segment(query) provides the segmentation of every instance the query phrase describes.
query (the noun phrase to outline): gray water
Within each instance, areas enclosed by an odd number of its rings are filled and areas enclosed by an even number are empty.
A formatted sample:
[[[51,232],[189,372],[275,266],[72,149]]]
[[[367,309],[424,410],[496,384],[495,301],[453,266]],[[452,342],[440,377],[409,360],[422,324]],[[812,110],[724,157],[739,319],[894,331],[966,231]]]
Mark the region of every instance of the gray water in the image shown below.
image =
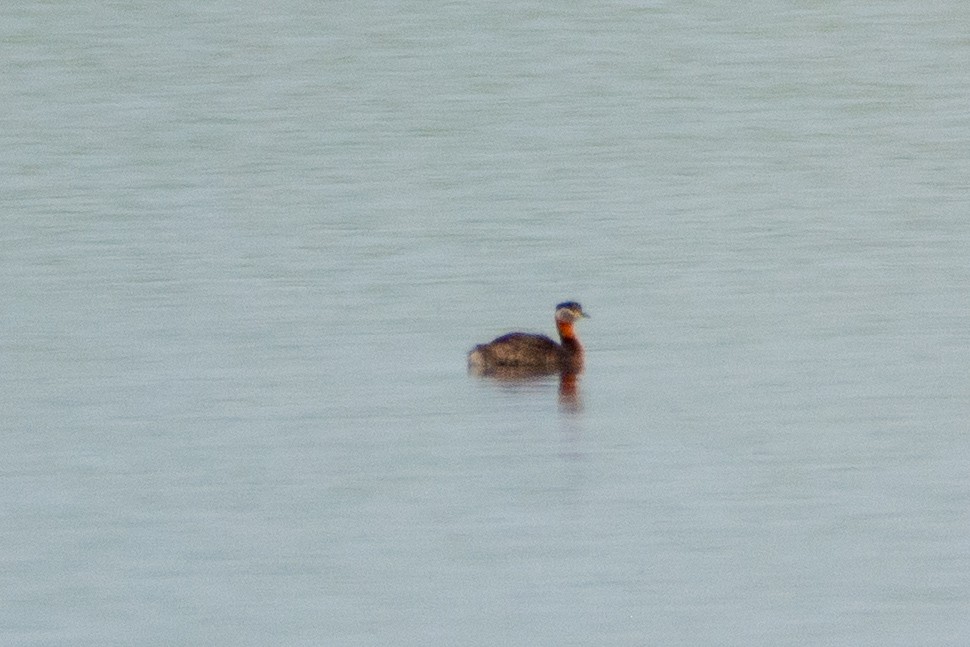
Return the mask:
[[[958,3],[368,2],[14,2],[0,10],[0,331],[0,643],[7,645],[966,645],[970,639],[970,212],[970,5]],[[508,384],[466,376],[466,350],[512,328],[551,333],[554,304],[578,299],[593,317],[581,325],[588,363],[574,401],[561,398],[556,380]]]

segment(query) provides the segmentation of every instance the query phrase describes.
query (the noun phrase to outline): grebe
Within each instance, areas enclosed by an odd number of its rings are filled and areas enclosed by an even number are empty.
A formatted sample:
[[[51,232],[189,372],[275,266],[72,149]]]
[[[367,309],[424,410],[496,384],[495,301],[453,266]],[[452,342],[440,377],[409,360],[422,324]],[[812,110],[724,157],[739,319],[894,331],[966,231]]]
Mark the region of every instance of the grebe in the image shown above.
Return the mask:
[[[468,355],[469,370],[480,375],[522,375],[559,372],[576,374],[583,370],[584,351],[574,330],[574,323],[580,319],[588,317],[578,302],[569,301],[556,305],[555,319],[561,345],[544,335],[515,332],[501,336],[489,343],[476,346]]]

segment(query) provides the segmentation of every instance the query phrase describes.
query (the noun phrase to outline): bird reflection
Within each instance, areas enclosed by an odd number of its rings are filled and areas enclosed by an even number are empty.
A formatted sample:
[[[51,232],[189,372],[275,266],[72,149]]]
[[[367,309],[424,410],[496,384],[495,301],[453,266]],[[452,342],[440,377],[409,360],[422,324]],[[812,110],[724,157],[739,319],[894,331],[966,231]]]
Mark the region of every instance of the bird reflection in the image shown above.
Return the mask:
[[[468,374],[491,381],[505,388],[515,389],[538,385],[552,381],[554,377],[558,376],[558,403],[561,410],[571,413],[579,413],[582,409],[582,401],[579,383],[581,370],[544,371],[526,367],[512,367],[506,366],[486,368],[470,366]]]

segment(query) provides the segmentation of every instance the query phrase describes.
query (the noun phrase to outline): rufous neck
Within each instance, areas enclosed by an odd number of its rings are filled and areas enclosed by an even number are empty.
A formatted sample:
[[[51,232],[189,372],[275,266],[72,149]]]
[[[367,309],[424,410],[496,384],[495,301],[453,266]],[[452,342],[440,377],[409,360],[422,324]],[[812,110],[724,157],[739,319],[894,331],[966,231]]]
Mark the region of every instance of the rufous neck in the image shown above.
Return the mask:
[[[570,341],[578,344],[578,339],[575,333],[573,322],[563,321],[557,321],[556,323],[559,336],[563,342]]]

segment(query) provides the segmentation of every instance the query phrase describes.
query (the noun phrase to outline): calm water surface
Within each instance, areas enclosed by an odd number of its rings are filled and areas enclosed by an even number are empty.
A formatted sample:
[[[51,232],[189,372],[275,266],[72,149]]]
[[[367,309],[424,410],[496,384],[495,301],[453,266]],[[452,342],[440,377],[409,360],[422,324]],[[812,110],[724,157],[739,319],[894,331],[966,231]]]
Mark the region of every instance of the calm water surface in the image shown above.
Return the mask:
[[[0,583],[0,641],[5,645],[217,644],[250,645],[520,644],[525,645],[963,645],[970,639],[970,316],[970,39],[970,7],[919,3],[692,4],[372,2],[206,4],[11,2],[0,22],[0,219],[0,407]],[[554,303],[576,298],[593,317],[582,324],[588,367],[574,402],[562,402],[556,380],[506,385],[465,375],[464,354],[473,345],[514,328],[551,333]]]

